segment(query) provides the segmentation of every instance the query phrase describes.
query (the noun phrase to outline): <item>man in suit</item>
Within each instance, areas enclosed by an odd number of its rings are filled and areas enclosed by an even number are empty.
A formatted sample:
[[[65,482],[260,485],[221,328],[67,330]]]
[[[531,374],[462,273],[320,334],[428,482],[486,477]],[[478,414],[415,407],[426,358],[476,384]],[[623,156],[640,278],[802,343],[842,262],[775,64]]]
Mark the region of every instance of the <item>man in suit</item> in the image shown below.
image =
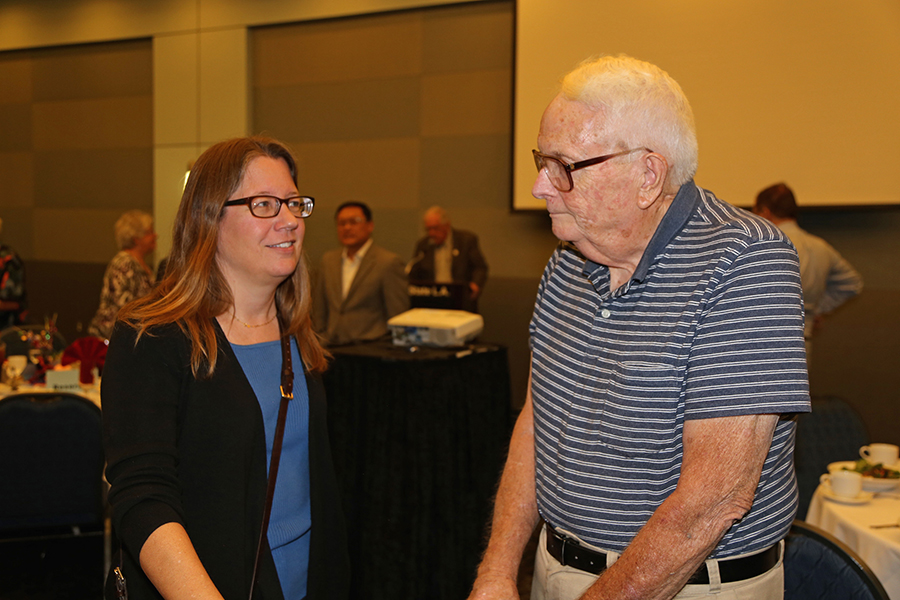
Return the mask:
[[[477,235],[468,231],[452,228],[449,216],[440,206],[434,206],[426,211],[423,221],[427,235],[417,243],[412,260],[409,265],[409,282],[465,283],[468,287],[468,294],[463,298],[462,309],[477,313],[477,302],[487,279],[488,267],[479,246]]]
[[[371,238],[374,228],[370,207],[361,202],[351,201],[340,205],[335,214],[338,238],[342,248],[324,253],[316,278],[313,312],[314,326],[330,346],[377,339],[388,334],[387,320],[409,309],[408,289],[403,263],[399,256],[374,244]]]

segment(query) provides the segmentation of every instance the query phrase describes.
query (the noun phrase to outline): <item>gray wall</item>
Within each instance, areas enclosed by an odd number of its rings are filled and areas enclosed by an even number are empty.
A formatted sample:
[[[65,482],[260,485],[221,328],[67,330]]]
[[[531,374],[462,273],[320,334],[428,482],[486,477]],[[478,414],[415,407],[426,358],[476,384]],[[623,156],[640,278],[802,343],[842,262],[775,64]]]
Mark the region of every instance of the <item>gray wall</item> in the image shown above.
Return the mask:
[[[810,385],[813,394],[832,394],[844,397],[861,413],[868,427],[872,441],[900,444],[900,345],[900,270],[896,267],[900,252],[900,209],[893,207],[879,210],[852,210],[802,213],[798,221],[802,226],[829,241],[863,275],[865,287],[861,295],[846,304],[825,320],[813,341],[812,352],[809,361]]]

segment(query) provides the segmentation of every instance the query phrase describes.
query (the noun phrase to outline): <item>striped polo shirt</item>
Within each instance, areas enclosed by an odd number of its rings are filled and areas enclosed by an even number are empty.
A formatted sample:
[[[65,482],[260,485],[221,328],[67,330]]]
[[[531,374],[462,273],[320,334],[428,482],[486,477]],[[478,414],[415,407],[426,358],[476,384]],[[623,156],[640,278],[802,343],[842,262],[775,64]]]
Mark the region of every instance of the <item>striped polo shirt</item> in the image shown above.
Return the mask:
[[[690,182],[682,186],[657,229],[629,283],[611,292],[608,268],[586,259],[571,245],[561,244],[551,257],[542,277],[530,329],[531,335],[537,502],[543,519],[602,549],[622,552],[660,504],[676,489],[682,461],[682,436],[684,420],[771,413],[781,413],[750,512],[728,531],[711,556],[722,558],[764,549],[784,537],[797,510],[797,489],[793,461],[795,422],[785,416],[810,410],[803,333],[804,317],[797,255],[786,236],[772,224],[725,203]]]

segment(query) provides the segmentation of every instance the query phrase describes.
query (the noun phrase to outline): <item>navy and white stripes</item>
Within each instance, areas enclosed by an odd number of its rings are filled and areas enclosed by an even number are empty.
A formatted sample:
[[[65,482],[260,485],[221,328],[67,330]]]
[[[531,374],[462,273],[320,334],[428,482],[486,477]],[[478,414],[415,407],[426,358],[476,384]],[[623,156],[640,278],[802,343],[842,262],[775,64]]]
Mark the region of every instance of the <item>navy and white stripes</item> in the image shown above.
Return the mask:
[[[621,552],[677,484],[682,460],[682,435],[684,420],[766,413],[792,413],[809,411],[803,331],[803,312],[797,255],[785,236],[772,225],[724,203],[690,183],[683,186],[652,239],[630,283],[611,293],[608,268],[586,260],[572,247],[561,245],[551,258],[542,277],[531,327],[537,494],[540,513],[552,525],[566,529],[600,548]],[[751,511],[729,531],[712,556],[725,557],[765,548],[784,536],[796,511],[796,486],[792,461],[794,424],[786,419],[779,421]]]

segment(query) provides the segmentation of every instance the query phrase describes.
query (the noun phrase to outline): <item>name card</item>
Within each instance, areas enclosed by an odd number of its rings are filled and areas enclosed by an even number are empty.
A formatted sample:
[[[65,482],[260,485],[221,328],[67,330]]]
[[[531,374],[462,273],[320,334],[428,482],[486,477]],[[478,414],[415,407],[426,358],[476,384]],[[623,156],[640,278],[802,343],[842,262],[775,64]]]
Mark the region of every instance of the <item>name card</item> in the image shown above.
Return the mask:
[[[75,368],[57,369],[48,370],[45,374],[46,388],[64,391],[80,391],[79,376],[80,371],[77,363],[73,363]]]

